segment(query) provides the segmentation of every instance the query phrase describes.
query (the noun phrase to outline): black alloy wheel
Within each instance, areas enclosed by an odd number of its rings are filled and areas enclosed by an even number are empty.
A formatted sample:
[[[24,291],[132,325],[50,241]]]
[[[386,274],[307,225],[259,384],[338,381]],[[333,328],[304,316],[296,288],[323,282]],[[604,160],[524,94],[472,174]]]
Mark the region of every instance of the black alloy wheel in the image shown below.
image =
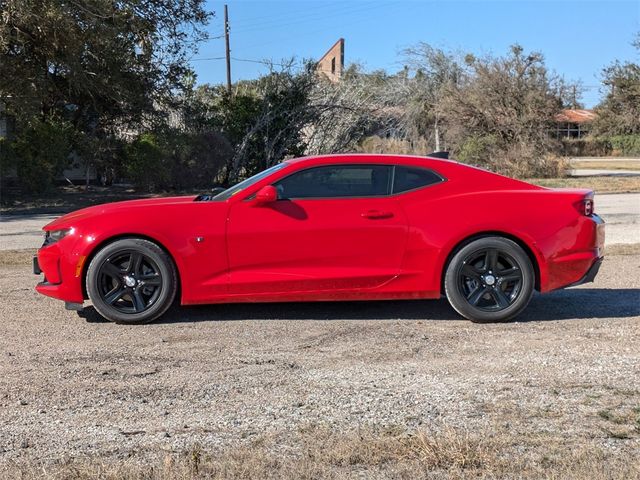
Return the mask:
[[[504,252],[494,248],[477,251],[466,257],[458,271],[458,289],[464,296],[469,304],[482,310],[489,311],[498,311],[506,308],[514,303],[521,291],[523,282],[522,271],[516,261],[509,255]]]
[[[170,257],[157,245],[146,240],[133,238],[119,240],[109,244],[100,250],[93,259],[87,271],[87,288],[89,296],[96,310],[107,319],[120,323],[147,323],[157,318],[167,310],[175,298],[177,287],[176,270]]]
[[[509,320],[519,314],[528,304],[532,296],[535,280],[535,276],[530,259],[520,246],[508,239],[500,237],[485,237],[474,241],[460,249],[454,256],[449,264],[445,278],[445,292],[453,308],[466,318],[479,322],[493,322]]]
[[[98,289],[103,300],[118,311],[127,314],[140,313],[151,307],[161,294],[162,280],[158,267],[153,260],[138,251],[133,250],[120,252],[106,259],[99,268],[98,277]]]

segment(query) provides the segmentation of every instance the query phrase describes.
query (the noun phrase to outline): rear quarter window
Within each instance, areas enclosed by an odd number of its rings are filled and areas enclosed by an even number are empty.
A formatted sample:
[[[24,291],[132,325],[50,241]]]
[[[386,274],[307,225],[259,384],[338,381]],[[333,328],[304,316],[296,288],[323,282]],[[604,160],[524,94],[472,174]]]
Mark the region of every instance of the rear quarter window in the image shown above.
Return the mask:
[[[417,189],[442,182],[444,179],[436,173],[430,170],[417,167],[399,166],[399,165],[395,167],[395,172],[393,186],[393,193],[395,194]]]

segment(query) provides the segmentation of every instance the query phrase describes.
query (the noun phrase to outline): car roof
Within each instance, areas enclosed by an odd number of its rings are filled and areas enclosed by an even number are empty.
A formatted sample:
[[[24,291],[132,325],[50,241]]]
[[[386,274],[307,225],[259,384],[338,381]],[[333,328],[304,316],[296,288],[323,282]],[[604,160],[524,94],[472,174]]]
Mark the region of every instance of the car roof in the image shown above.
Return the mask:
[[[484,169],[452,160],[422,156],[394,154],[348,153],[346,154],[337,154],[310,156],[291,159],[283,161],[290,165],[295,165],[299,167],[338,164],[362,163],[398,164],[432,169],[442,176],[450,180],[464,181],[468,190],[498,188],[503,189],[507,188],[514,189],[544,189],[528,183],[501,175]]]

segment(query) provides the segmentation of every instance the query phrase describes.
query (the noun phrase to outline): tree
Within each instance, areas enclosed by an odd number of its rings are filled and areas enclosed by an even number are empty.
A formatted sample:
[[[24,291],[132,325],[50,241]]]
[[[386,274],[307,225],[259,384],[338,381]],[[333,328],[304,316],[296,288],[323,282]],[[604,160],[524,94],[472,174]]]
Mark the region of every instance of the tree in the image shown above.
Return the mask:
[[[0,0],[0,101],[5,104],[7,113],[17,119],[18,129],[35,128],[34,123],[60,119],[71,124],[76,131],[74,148],[78,152],[92,152],[85,159],[86,165],[110,158],[117,144],[115,136],[125,130],[151,126],[159,120],[189,76],[188,56],[205,36],[203,28],[211,15],[204,10],[204,0]]]
[[[407,127],[412,133],[432,140],[433,150],[438,151],[445,146],[441,145],[442,127],[442,113],[438,107],[446,87],[456,85],[464,72],[463,68],[456,56],[422,42],[403,51],[404,57],[408,64],[415,73],[413,81],[408,83],[411,87],[406,109],[407,115]]]
[[[607,90],[606,96],[596,109],[598,116],[594,124],[593,133],[600,136],[633,135],[640,134],[640,65],[635,62],[624,62],[617,61],[603,69],[603,84]],[[639,32],[633,44],[640,55],[640,34]]]
[[[226,96],[221,99],[222,112],[218,120],[222,132],[228,135],[235,148],[235,154],[226,168],[226,181],[248,176],[272,165],[285,158],[303,155],[306,148],[305,127],[313,123],[317,113],[309,101],[311,92],[317,77],[311,64],[307,64],[300,72],[294,73],[291,62],[278,71],[272,69],[270,73],[255,81],[247,82],[238,86],[240,91],[232,97]]]
[[[556,114],[567,102],[567,85],[549,73],[545,65],[543,56],[538,52],[527,53],[518,45],[514,45],[507,56],[476,58],[472,56],[466,56],[467,67],[457,83],[449,83],[444,90],[438,109],[447,127],[447,140],[457,158],[466,162],[477,164],[502,173],[518,176],[547,176],[561,173],[562,163],[554,160],[553,155],[558,149],[556,142],[549,134]]]
[[[48,117],[55,111],[62,112],[76,123],[89,129],[112,122],[138,121],[171,97],[171,92],[180,88],[188,70],[187,56],[204,36],[202,28],[210,16],[203,8],[203,0],[69,0],[0,0],[1,11],[0,24],[0,94],[10,113],[21,118]]]
[[[21,130],[13,141],[3,154],[0,160],[0,167],[4,170],[11,167],[16,169],[22,189],[29,193],[37,193],[45,191],[51,186],[55,178],[60,175],[67,164],[71,149],[72,130],[68,124],[53,119],[42,122],[36,122],[33,126]]]

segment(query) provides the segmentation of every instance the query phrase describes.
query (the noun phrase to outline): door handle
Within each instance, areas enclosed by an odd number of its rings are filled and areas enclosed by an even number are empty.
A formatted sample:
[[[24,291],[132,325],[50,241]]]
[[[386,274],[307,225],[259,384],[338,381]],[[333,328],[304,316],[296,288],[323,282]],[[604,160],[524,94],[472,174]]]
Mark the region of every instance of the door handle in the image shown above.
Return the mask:
[[[362,217],[370,219],[383,219],[390,218],[394,216],[392,212],[386,211],[375,210],[371,210],[361,214]]]

